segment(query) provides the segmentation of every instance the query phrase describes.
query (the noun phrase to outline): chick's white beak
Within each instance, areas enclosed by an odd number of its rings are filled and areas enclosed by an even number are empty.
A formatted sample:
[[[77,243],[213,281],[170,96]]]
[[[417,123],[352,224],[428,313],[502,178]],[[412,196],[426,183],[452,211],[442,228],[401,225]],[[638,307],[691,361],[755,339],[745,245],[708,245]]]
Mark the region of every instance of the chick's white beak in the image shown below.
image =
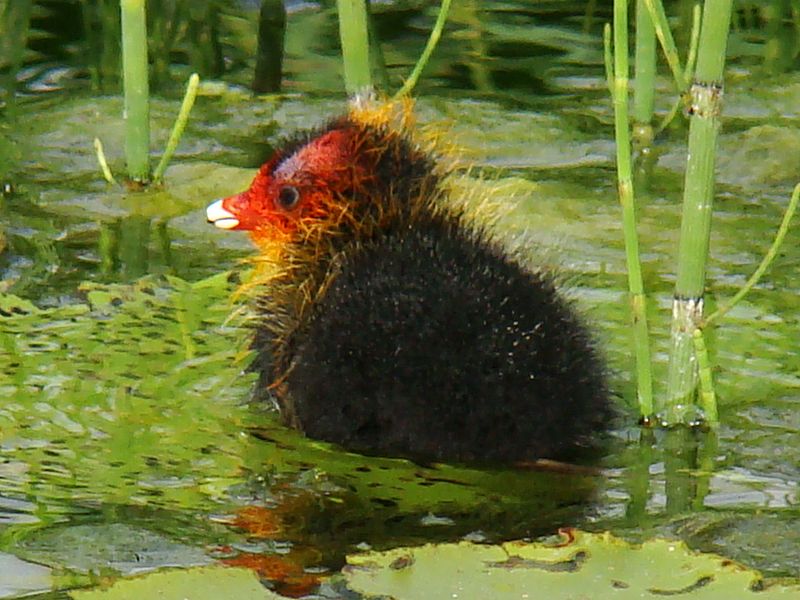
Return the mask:
[[[239,225],[239,220],[230,212],[223,207],[223,200],[218,200],[207,206],[207,218],[208,222],[214,224],[216,227],[224,229],[233,229]]]

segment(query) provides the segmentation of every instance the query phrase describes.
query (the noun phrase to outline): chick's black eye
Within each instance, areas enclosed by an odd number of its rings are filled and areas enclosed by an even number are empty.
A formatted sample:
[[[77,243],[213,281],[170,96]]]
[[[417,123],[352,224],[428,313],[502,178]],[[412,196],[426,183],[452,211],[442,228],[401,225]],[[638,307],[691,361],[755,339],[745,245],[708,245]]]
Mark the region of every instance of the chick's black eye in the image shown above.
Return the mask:
[[[294,208],[300,200],[300,193],[296,187],[287,185],[281,188],[278,194],[277,203],[280,208],[287,210]]]

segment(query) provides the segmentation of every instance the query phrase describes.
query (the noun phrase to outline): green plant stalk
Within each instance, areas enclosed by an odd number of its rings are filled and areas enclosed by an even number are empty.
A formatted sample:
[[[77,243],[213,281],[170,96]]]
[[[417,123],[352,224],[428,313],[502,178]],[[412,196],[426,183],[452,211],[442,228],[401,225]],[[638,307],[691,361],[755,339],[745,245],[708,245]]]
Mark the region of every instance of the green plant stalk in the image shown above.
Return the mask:
[[[413,89],[422,72],[427,64],[433,51],[438,43],[450,9],[451,0],[442,0],[437,18],[428,40],[424,49],[412,72],[399,91],[395,95],[396,98],[409,94]]]
[[[705,329],[723,317],[756,285],[776,256],[782,244],[800,199],[800,183],[795,187],[780,226],[771,246],[756,270],[732,299],[709,316],[692,332],[695,356],[697,360],[700,392],[700,404],[705,420],[714,428],[718,427],[718,409],[710,363],[703,333]]]
[[[670,357],[663,421],[668,425],[689,421],[696,389],[697,372],[692,335],[702,322],[703,300],[713,201],[715,155],[720,119],[724,63],[733,0],[706,0],[701,28],[695,81],[691,87],[691,116],[678,259],[678,272],[674,294]]]
[[[683,74],[688,82],[696,66],[697,51],[699,40],[702,7],[697,3],[693,8],[693,14],[692,27],[690,35],[690,45],[687,55],[687,59]],[[655,131],[655,136],[661,132],[670,124],[677,114],[679,110],[685,103],[686,98],[682,95],[675,100],[670,111],[661,121]]]
[[[679,93],[683,93],[688,86],[689,79],[685,76],[680,64],[680,60],[676,45],[667,21],[666,15],[661,0],[644,0],[645,4],[655,28],[655,31],[673,76]]]
[[[109,184],[116,184],[116,180],[115,180],[107,162],[102,143],[99,138],[94,138],[94,146],[96,153],[97,159],[103,173],[104,177]]]
[[[184,97],[164,152],[153,174],[153,181],[160,182],[168,164],[176,149],[184,130],[196,98],[199,81],[199,76],[194,72],[190,77]]]
[[[145,5],[144,0],[121,0],[122,45],[123,57],[125,138],[125,151],[128,175],[133,181],[146,182],[149,178],[149,91]]]
[[[340,36],[344,66],[345,88],[349,95],[372,87],[369,46],[368,19],[366,0],[337,0]]]
[[[699,43],[700,31],[702,12],[702,8],[700,4],[694,4],[692,14],[692,27],[690,33],[690,41],[684,72],[684,80],[689,81],[695,68]]]
[[[614,76],[614,70],[612,44],[611,38],[612,30],[610,24],[606,23],[604,26],[603,36],[604,48],[604,63],[607,87],[613,103],[615,97]]]
[[[653,413],[652,378],[646,307],[637,236],[628,111],[628,77],[629,73],[627,19],[627,0],[614,0],[614,10],[613,99],[615,120],[616,153],[619,197],[622,209],[628,280],[632,317],[634,349],[636,364],[638,405],[643,418],[649,419]],[[610,36],[607,31],[604,37],[607,44],[606,55],[610,52],[608,45]]]
[[[702,329],[696,328],[692,333],[695,354],[698,365],[699,380],[700,386],[700,403],[705,421],[710,424],[713,429],[719,426],[719,420],[717,403],[710,363]]]
[[[771,246],[757,268],[740,290],[725,304],[721,306],[712,314],[705,318],[701,325],[704,329],[713,324],[726,314],[757,284],[776,256],[782,244],[796,210],[800,196],[800,183],[794,187],[794,190],[780,226]]]
[[[656,65],[656,38],[654,25],[643,0],[636,0],[635,64],[634,95],[632,112],[635,126],[650,125],[652,121],[654,108]]]

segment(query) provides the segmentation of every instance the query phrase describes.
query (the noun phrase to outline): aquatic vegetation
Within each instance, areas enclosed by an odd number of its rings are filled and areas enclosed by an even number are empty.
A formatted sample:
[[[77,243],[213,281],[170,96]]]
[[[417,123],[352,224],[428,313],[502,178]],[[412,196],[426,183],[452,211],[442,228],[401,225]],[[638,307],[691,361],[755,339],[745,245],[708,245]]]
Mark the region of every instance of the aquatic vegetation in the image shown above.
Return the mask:
[[[798,514],[798,354],[796,317],[798,248],[791,228],[768,273],[726,316],[726,326],[704,331],[722,425],[714,432],[640,430],[635,424],[623,245],[614,193],[612,127],[603,77],[600,27],[611,15],[603,3],[457,2],[451,7],[446,28],[417,86],[422,121],[445,122],[475,168],[454,178],[458,187],[495,195],[511,209],[495,225],[522,258],[544,256],[585,318],[598,328],[625,415],[601,476],[473,469],[362,456],[307,439],[279,424],[273,411],[245,404],[254,376],[245,372],[246,342],[228,301],[236,277],[206,277],[225,268],[248,274],[236,261],[249,251],[230,236],[214,236],[204,222],[203,205],[241,189],[284,135],[342,109],[342,73],[334,2],[293,4],[287,19],[284,96],[253,99],[249,90],[255,53],[255,10],[219,2],[150,0],[151,90],[152,134],[163,144],[178,108],[177,87],[193,71],[218,79],[205,81],[166,188],[132,196],[99,180],[91,139],[102,134],[114,173],[122,173],[118,0],[87,2],[0,2],[0,67],[3,82],[0,133],[0,443],[0,591],[25,572],[30,591],[108,583],[139,566],[182,565],[171,573],[140,579],[144,591],[186,571],[188,585],[201,588],[220,571],[194,573],[190,565],[214,561],[248,566],[281,591],[319,589],[327,598],[349,589],[339,569],[369,543],[374,577],[400,578],[424,572],[430,543],[460,562],[459,541],[499,542],[510,537],[533,537],[566,523],[642,542],[663,537],[735,559],[772,577],[795,577],[800,569]],[[771,1],[738,3],[727,47],[731,73],[719,150],[718,194],[707,300],[734,297],[765,253],[799,171],[794,161],[800,81],[793,72],[798,25],[787,4]],[[666,377],[669,295],[675,283],[663,265],[673,264],[684,163],[683,120],[675,118],[654,144],[649,187],[638,186],[636,202],[655,382]],[[404,1],[373,4],[373,25],[382,43],[388,89],[397,89],[412,70],[439,14],[440,3]],[[691,46],[692,8],[688,2],[666,7],[681,58]],[[529,575],[530,561],[546,560],[548,549],[518,549],[520,561],[494,560],[503,576]],[[706,594],[725,582],[702,578],[725,570],[718,558],[710,558],[687,594]],[[668,117],[677,99],[669,92],[656,94],[654,113]],[[250,572],[236,571],[242,587],[269,597]],[[627,557],[648,549],[617,541],[612,547]],[[734,596],[760,576],[741,571]],[[663,75],[654,77],[658,92],[674,87]],[[92,99],[80,95],[89,90],[114,95]],[[394,548],[385,571],[375,565]],[[634,184],[644,170],[632,162]],[[12,16],[31,9],[27,21]]]

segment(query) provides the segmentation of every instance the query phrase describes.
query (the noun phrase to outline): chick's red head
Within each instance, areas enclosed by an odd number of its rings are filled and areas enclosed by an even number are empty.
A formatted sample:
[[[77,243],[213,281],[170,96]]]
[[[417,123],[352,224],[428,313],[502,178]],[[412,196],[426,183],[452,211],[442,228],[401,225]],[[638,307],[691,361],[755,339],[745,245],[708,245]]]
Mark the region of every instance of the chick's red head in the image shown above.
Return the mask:
[[[207,209],[208,221],[223,229],[249,231],[255,241],[302,234],[304,227],[334,219],[337,213],[346,210],[345,195],[363,178],[364,170],[356,156],[357,136],[353,128],[343,122],[306,141],[290,143],[275,152],[271,159],[262,166],[248,189],[238,194],[214,202]]]

